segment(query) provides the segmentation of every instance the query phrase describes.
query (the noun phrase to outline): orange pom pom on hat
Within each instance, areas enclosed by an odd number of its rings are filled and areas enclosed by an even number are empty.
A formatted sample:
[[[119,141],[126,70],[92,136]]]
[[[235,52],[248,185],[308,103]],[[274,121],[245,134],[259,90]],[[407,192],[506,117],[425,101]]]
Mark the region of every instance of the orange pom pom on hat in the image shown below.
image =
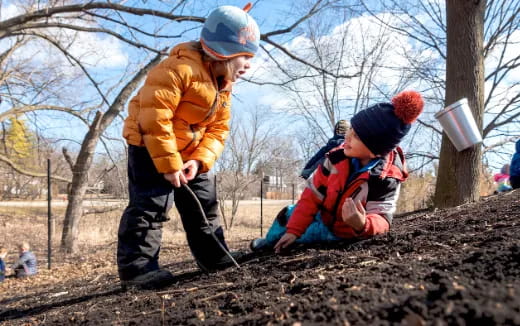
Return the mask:
[[[424,104],[422,97],[418,92],[412,91],[404,91],[392,98],[392,103],[379,103],[357,113],[351,120],[351,126],[365,146],[375,155],[384,156],[393,150],[400,142],[410,129],[412,123],[416,120],[423,110]]]

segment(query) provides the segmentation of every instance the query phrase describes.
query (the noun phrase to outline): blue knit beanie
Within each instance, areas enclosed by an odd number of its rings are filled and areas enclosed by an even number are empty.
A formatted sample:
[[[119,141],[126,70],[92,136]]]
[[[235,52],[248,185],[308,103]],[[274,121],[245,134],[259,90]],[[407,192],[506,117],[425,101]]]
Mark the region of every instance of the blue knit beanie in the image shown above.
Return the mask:
[[[214,10],[207,18],[202,29],[200,40],[204,51],[210,56],[216,59],[224,60],[243,55],[251,57],[255,55],[259,45],[260,32],[257,24],[253,18],[247,13],[251,7],[250,2],[242,9],[232,6],[222,6]]]
[[[351,120],[351,126],[365,146],[375,155],[380,156],[384,156],[393,150],[400,142],[410,129],[412,124],[417,118],[423,110],[424,103],[420,94],[414,91],[404,91],[397,95],[392,99],[392,103],[379,103],[357,113]]]

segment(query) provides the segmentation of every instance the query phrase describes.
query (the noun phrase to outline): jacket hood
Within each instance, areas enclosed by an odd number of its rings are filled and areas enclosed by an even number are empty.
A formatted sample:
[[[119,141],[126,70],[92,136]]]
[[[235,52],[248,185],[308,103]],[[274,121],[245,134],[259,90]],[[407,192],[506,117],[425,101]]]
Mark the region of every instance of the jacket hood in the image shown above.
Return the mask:
[[[516,152],[519,153],[520,153],[520,138],[518,141],[517,139],[516,146]]]
[[[201,46],[199,42],[187,42],[176,45],[170,52],[168,57],[175,57],[189,61],[191,61],[190,65],[200,67],[204,67],[204,70],[209,71],[213,70],[212,66],[209,61],[203,60],[203,51]],[[231,91],[232,89],[233,82],[229,80],[224,80],[220,86],[220,90],[224,90]]]
[[[404,154],[401,148],[398,145],[393,151],[388,154],[372,169],[371,174],[379,176],[380,178],[384,178],[389,177],[394,178],[402,182],[406,180],[409,174],[406,166],[406,162]]]

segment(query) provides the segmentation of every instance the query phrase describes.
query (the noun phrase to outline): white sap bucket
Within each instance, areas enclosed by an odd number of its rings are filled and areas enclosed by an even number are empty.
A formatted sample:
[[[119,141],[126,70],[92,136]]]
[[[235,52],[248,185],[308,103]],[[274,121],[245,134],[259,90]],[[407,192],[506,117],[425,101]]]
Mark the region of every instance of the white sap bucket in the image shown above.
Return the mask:
[[[448,106],[435,114],[435,118],[439,121],[444,130],[453,144],[459,152],[483,141],[470,109],[466,98],[464,98]]]

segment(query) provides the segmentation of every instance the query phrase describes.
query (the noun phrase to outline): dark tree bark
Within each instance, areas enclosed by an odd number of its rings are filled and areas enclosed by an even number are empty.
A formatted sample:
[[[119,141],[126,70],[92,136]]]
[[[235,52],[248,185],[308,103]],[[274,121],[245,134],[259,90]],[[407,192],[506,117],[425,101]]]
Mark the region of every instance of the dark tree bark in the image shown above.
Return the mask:
[[[483,47],[484,17],[486,5],[486,0],[448,0],[446,4],[447,16],[447,47],[445,104],[448,105],[462,98],[467,98],[478,127],[482,133],[484,106],[484,76]],[[445,133],[443,133],[436,189],[434,201],[435,208],[451,207],[478,200],[479,196],[480,175],[482,170],[482,150],[480,145],[458,152],[450,141]]]

